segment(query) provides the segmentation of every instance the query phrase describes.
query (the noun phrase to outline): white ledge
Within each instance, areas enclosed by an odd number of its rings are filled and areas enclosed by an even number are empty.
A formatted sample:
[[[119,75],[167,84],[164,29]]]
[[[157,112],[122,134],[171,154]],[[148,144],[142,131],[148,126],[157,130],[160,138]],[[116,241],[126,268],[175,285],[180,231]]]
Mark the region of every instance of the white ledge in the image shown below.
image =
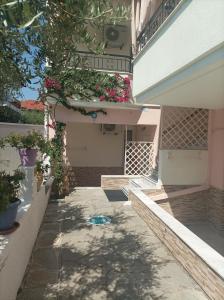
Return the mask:
[[[196,254],[213,270],[224,280],[224,257],[221,255],[206,243],[180,222],[168,213],[163,209],[156,203],[143,193],[143,192],[136,189],[129,190],[141,201],[165,224]]]

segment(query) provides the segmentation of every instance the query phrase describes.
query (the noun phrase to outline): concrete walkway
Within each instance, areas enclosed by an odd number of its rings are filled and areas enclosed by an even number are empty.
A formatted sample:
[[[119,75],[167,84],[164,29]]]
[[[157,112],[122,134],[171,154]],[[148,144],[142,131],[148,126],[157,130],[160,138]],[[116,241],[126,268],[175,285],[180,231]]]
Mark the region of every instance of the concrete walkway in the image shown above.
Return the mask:
[[[32,256],[21,290],[18,295],[17,300],[40,300],[44,299],[71,300],[85,299],[90,300],[129,300],[159,300],[203,300],[207,299],[204,293],[154,234],[140,218],[130,206],[124,206],[124,202],[120,201],[119,194],[110,193],[110,202],[102,189],[79,189],[66,198],[62,204],[53,203],[49,204]],[[88,225],[86,219],[93,214],[103,214],[112,217],[112,224],[108,225],[94,226]]]

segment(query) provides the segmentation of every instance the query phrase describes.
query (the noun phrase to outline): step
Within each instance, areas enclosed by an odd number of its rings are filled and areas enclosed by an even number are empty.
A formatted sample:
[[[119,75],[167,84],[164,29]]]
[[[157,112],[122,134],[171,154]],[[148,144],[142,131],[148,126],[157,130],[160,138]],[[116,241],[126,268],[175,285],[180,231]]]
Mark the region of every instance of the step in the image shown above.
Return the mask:
[[[124,186],[122,189],[122,191],[127,198],[128,198],[129,190],[129,186]]]
[[[134,188],[145,189],[152,189],[156,188],[156,184],[157,182],[149,180],[149,178],[141,177],[142,178],[138,178],[131,180],[130,181],[130,187]]]
[[[150,176],[143,176],[144,178],[145,179],[152,184],[156,185],[158,182],[158,178],[157,178]]]

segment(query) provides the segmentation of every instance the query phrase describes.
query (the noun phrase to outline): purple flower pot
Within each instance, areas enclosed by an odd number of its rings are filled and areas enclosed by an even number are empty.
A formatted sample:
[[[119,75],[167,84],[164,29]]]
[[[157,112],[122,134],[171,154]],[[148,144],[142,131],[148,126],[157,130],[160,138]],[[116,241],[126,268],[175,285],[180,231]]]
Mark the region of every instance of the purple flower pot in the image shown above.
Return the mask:
[[[7,230],[13,227],[16,218],[18,207],[21,203],[21,200],[17,199],[18,200],[14,202],[9,204],[8,208],[4,211],[0,213],[0,230]]]
[[[21,161],[22,166],[31,167],[33,167],[35,164],[36,163],[37,151],[36,149],[29,149],[23,148],[25,149],[19,149],[19,153]]]

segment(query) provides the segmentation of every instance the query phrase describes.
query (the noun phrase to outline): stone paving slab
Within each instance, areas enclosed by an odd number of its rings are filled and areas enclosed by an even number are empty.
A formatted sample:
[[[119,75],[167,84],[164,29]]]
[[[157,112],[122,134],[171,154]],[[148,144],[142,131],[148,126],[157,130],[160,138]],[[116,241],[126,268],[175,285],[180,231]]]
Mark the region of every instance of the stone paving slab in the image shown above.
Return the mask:
[[[94,189],[78,189],[74,192],[61,203],[50,203],[47,209],[21,289],[16,300],[77,300],[81,299],[86,300],[193,300],[203,300],[208,299],[200,288],[176,260],[151,230],[130,206],[124,206],[123,198],[115,201],[109,201],[102,188]],[[112,224],[98,226],[87,224],[88,217],[96,214],[104,214],[112,218]],[[119,198],[119,192],[115,195]]]

